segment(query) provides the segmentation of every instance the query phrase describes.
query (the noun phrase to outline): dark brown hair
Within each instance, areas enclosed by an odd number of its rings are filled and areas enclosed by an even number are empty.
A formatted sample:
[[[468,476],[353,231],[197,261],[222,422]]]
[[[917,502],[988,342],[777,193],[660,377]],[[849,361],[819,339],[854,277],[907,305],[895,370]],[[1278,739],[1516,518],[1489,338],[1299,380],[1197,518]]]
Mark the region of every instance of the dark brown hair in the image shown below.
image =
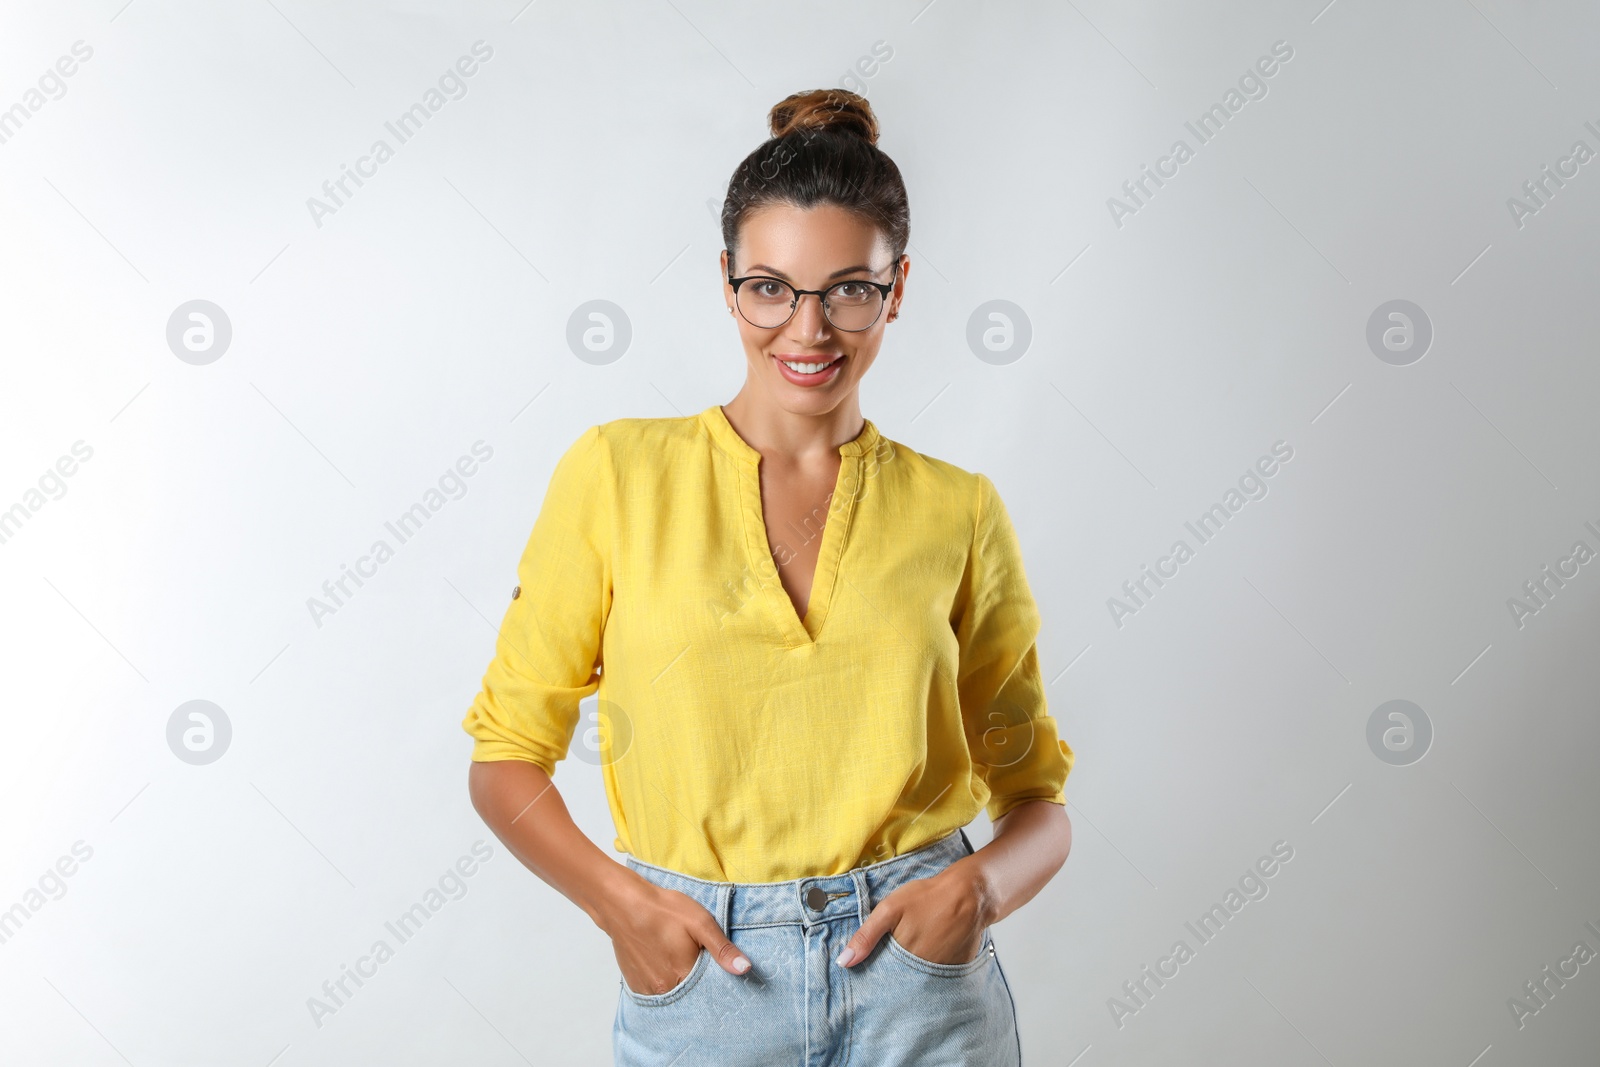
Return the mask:
[[[880,228],[896,261],[909,243],[909,206],[905,187],[896,164],[876,146],[880,128],[868,100],[844,89],[819,89],[790,95],[773,107],[768,116],[772,136],[739,164],[730,180],[721,215],[721,228],[731,270],[741,224],[756,208],[782,201],[804,209],[831,202]]]

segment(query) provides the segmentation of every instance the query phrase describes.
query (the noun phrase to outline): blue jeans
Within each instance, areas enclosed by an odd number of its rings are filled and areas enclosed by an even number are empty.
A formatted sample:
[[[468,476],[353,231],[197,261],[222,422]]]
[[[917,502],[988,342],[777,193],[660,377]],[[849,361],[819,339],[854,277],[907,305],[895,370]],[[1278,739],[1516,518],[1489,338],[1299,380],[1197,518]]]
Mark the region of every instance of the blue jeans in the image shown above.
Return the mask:
[[[834,960],[875,904],[905,882],[933,875],[974,850],[960,829],[918,850],[841,874],[773,883],[719,883],[697,879],[628,857],[627,865],[651,883],[684,893],[705,907],[753,966],[742,977],[725,972],[703,947],[688,974],[673,989],[654,995],[638,995],[621,980],[613,1037],[616,1067],[675,1067],[772,1065],[776,1067],[942,1067],[1020,1067],[1021,1056],[1014,1002],[987,929],[976,960],[953,965],[915,957],[887,933],[867,958],[846,969]]]

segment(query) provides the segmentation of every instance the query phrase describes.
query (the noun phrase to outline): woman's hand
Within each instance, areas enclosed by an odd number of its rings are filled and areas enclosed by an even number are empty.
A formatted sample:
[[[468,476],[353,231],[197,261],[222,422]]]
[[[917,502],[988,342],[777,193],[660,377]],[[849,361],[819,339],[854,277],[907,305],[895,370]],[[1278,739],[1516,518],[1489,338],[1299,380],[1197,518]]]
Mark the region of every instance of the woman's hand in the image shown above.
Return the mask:
[[[838,962],[847,967],[866,957],[884,934],[893,931],[896,941],[911,953],[931,962],[958,964],[974,960],[982,946],[982,930],[1002,920],[1033,898],[1063,865],[1071,848],[1072,830],[1065,806],[1044,799],[1020,802],[995,821],[992,841],[930,877],[910,881],[883,897],[848,943]]]
[[[628,870],[630,878],[614,896],[605,912],[602,927],[611,938],[617,962],[629,990],[644,996],[668,992],[690,973],[703,946],[710,952],[712,959],[731,974],[740,975],[749,971],[750,963],[725,935],[712,914],[694,899],[680,892],[659,887]]]
[[[837,961],[847,967],[868,956],[882,937],[892,932],[896,941],[912,954],[936,964],[963,964],[976,958],[982,947],[985,928],[990,924],[992,911],[981,865],[971,862],[974,856],[967,856],[929,877],[915,879],[895,889],[876,904],[858,931],[850,939]]]
[[[531,762],[512,760],[472,763],[469,782],[473,805],[501,841],[530,870],[579,905],[611,938],[627,987],[643,995],[668,991],[690,972],[703,945],[721,967],[736,975],[747,972],[750,964],[723,933],[714,916],[687,895],[658,887],[603,853],[574,823],[559,792],[543,768]]]

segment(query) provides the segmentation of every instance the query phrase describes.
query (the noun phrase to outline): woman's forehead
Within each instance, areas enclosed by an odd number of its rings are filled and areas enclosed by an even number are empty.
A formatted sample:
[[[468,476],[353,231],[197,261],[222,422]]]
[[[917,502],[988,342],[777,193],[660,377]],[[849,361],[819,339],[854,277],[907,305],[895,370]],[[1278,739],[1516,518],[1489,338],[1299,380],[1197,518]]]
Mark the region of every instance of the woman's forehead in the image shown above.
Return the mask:
[[[787,203],[767,205],[747,218],[741,228],[736,257],[742,270],[748,264],[761,263],[791,273],[797,270],[826,275],[857,266],[878,269],[887,255],[887,239],[878,227],[866,219],[829,203],[805,209]]]

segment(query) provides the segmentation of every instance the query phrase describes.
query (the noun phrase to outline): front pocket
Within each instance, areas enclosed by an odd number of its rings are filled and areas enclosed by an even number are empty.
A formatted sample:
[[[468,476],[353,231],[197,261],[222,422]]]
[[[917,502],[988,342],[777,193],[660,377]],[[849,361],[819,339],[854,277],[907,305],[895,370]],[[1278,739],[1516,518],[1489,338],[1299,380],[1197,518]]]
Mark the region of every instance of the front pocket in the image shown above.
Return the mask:
[[[993,944],[986,931],[977,957],[971,961],[955,964],[939,963],[927,960],[911,952],[895,939],[892,932],[885,935],[891,955],[905,964],[925,973],[943,977],[958,977],[974,973],[986,967],[994,955]]]
[[[702,946],[689,972],[672,988],[660,994],[638,994],[627,985],[625,978],[621,980],[622,989],[633,1002],[646,1006],[656,1006],[670,1003],[685,995],[699,980],[709,962],[709,951]]]

